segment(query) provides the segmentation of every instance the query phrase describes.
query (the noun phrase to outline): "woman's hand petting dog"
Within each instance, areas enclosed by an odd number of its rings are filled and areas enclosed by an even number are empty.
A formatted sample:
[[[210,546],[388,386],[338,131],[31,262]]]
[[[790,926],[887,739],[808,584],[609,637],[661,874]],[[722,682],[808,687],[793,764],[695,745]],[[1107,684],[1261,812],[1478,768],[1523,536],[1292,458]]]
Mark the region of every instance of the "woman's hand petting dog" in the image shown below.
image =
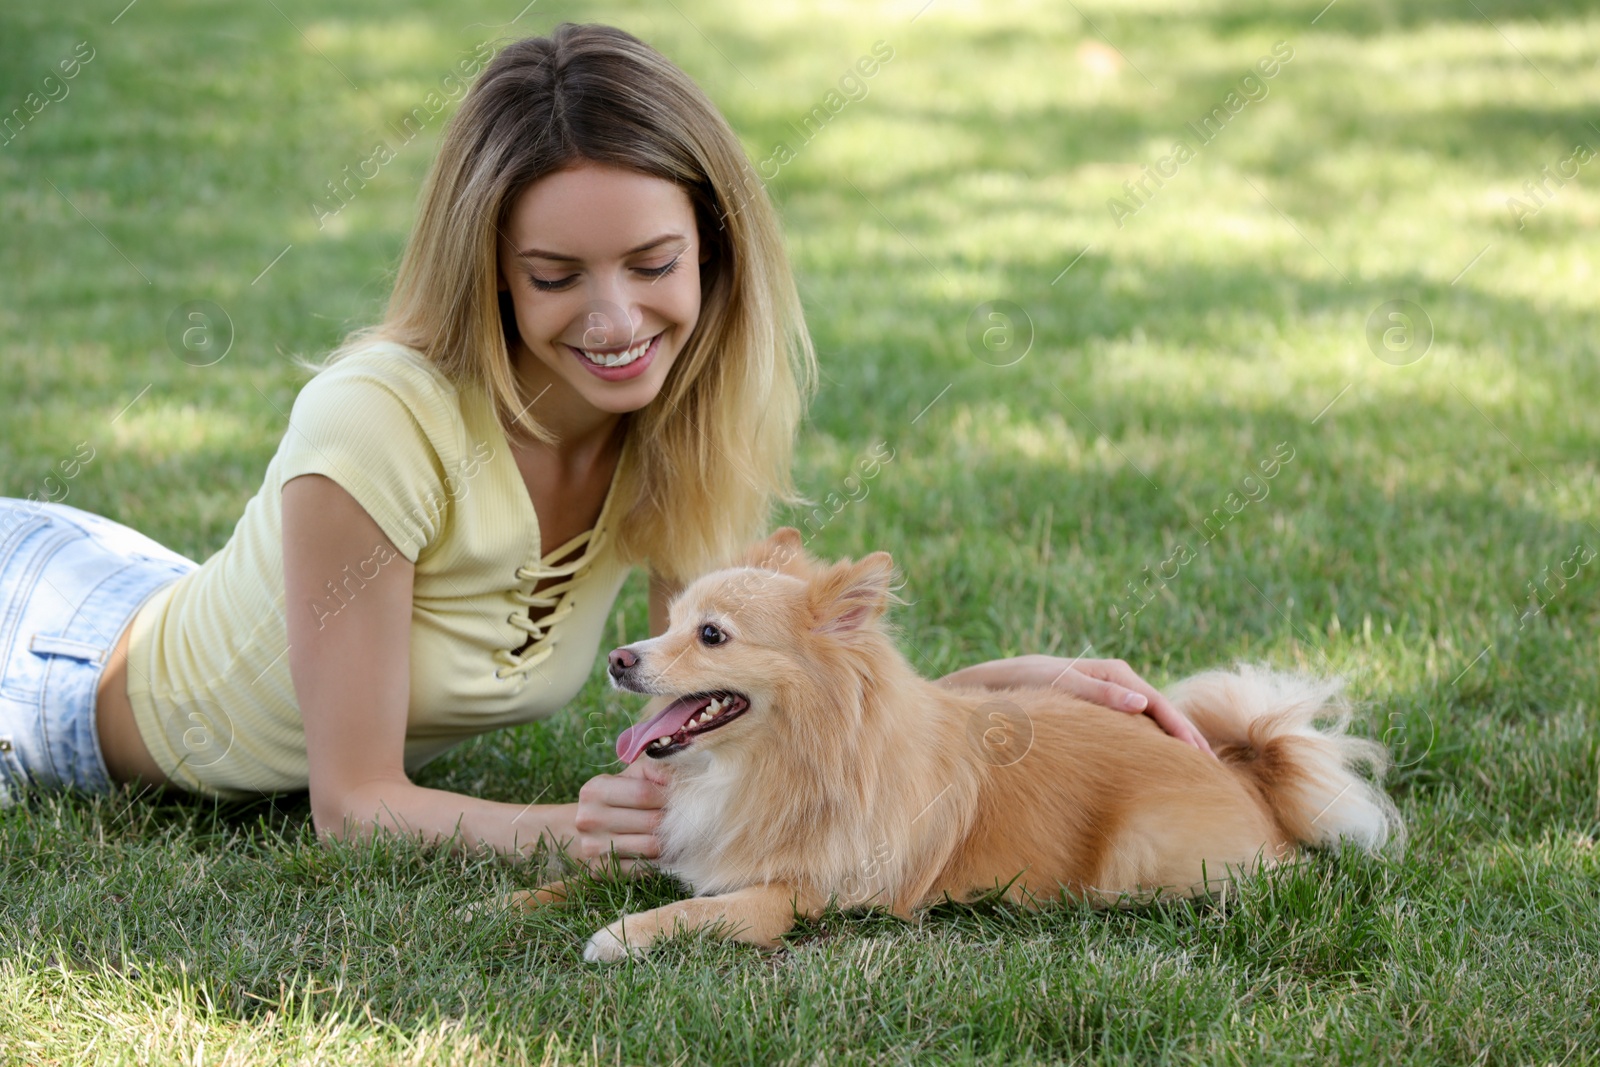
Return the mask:
[[[568,855],[595,870],[608,867],[615,852],[618,870],[626,874],[644,865],[637,861],[657,858],[661,851],[656,832],[661,820],[670,768],[652,759],[632,763],[620,774],[602,774],[590,779],[581,787],[574,819],[575,836]]]
[[[1051,687],[1062,690],[1084,700],[1126,713],[1149,715],[1166,733],[1208,754],[1214,754],[1205,739],[1186,716],[1120,659],[1087,660],[1034,654],[984,662],[958,671],[939,679],[940,684],[1001,689],[1011,687]]]

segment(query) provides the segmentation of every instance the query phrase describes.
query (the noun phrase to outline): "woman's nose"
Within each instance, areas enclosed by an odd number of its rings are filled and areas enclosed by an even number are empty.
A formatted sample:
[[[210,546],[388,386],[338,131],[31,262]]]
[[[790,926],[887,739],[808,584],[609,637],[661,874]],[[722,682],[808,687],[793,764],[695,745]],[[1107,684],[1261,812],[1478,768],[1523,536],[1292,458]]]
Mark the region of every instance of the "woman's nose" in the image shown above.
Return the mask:
[[[642,315],[636,315],[615,301],[608,299],[596,299],[587,304],[582,313],[582,344],[585,349],[612,349],[630,346],[635,341],[636,322],[642,322]]]

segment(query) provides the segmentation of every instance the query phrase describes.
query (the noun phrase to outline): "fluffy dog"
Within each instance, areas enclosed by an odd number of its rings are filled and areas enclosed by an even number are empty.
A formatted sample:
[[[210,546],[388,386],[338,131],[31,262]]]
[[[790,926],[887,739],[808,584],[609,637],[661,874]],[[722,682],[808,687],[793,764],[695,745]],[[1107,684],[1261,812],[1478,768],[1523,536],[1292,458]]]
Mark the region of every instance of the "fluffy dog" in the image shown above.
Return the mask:
[[[945,898],[964,902],[995,892],[1026,907],[1061,898],[1104,904],[1210,892],[1232,877],[1296,857],[1301,846],[1355,845],[1375,851],[1402,828],[1391,800],[1354,770],[1364,764],[1381,774],[1388,759],[1380,744],[1343,735],[1337,685],[1249,668],[1191,676],[1167,694],[1205,734],[1217,760],[1168,736],[1147,717],[1113,713],[1053,689],[948,689],[919,677],[884,630],[894,568],[886,552],[826,566],[804,555],[797,530],[785,528],[751,550],[746,566],[708,573],[674,601],[665,634],[612,651],[609,670],[616,687],[655,696],[648,719],[624,732],[617,744],[619,758],[669,760],[673,770],[659,837],[662,867],[694,889],[695,897],[623,917],[593,935],[584,953],[590,961],[619,959],[677,931],[711,927],[728,937],[771,948],[799,916],[816,917],[829,905],[885,907],[902,918]],[[517,897],[528,908],[564,899],[560,884]],[[1311,723],[1332,716],[1336,722],[1320,731]]]

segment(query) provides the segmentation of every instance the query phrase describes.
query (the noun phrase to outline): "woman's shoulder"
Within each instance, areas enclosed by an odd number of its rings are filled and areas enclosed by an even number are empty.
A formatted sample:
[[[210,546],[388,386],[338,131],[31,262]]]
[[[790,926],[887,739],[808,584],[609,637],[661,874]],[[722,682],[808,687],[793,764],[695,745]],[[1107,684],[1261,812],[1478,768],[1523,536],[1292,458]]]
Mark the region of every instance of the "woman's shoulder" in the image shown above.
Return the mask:
[[[419,390],[454,395],[459,393],[458,386],[423,352],[394,340],[373,338],[350,345],[335,352],[307,384],[363,380],[386,387],[400,395]]]
[[[297,425],[302,419],[337,422],[349,431],[378,430],[397,421],[416,423],[429,438],[458,438],[468,417],[466,392],[421,351],[391,340],[375,339],[337,351],[302,387],[295,400],[290,422]]]
[[[275,462],[278,484],[309,473],[328,477],[353,496],[409,559],[439,538],[448,514],[433,502],[448,499],[464,465],[471,464],[478,407],[420,351],[392,341],[376,340],[341,350],[315,373],[296,396]]]

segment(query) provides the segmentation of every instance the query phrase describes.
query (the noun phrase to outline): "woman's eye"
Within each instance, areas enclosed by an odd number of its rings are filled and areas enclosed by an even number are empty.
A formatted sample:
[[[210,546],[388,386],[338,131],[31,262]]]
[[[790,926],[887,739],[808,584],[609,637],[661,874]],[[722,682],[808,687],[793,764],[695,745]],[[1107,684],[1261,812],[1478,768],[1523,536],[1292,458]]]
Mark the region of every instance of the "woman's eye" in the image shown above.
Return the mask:
[[[699,637],[702,643],[709,646],[719,645],[727,640],[727,635],[713,624],[706,623],[702,625],[699,631]]]
[[[575,282],[577,275],[570,275],[561,279],[548,280],[529,274],[528,279],[532,287],[539,291],[550,292],[566,290]],[[682,253],[664,266],[647,268],[633,268],[636,274],[654,281],[671,274],[678,266],[682,257]]]
[[[668,263],[660,267],[650,268],[636,268],[637,272],[642,275],[654,279],[658,279],[672,273],[677,267],[682,257],[681,253]]]
[[[567,288],[575,279],[577,275],[571,275],[565,278],[554,280],[544,280],[530,274],[528,278],[531,285],[536,289],[542,291],[557,291]]]

